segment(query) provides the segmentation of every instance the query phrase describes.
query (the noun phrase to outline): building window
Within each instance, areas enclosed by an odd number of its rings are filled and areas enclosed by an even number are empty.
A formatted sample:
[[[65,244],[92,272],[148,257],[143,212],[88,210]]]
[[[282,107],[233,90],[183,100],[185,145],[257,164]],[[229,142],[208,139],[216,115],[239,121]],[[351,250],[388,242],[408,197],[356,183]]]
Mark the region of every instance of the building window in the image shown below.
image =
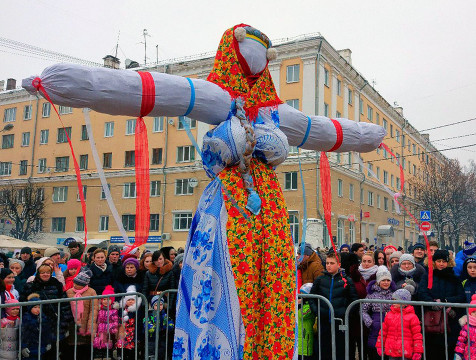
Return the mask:
[[[294,155],[299,153],[299,150],[297,146],[289,146],[289,155]]]
[[[379,113],[376,113],[376,124],[379,125],[380,125],[380,117]]]
[[[339,197],[343,197],[343,183],[342,179],[338,179],[338,195]]]
[[[59,187],[53,187],[53,196],[52,200],[54,203],[61,202],[65,202],[67,201],[68,187],[66,186],[63,186]]]
[[[325,86],[329,87],[329,70],[325,69],[324,70],[324,82]]]
[[[37,219],[36,220],[34,226],[35,231],[38,232],[42,232],[43,230],[43,219],[41,218]]]
[[[122,215],[122,220],[124,229],[127,231],[135,231],[135,215]]]
[[[150,222],[149,231],[158,231],[159,229],[159,214],[150,214]]]
[[[66,217],[53,217],[52,220],[52,232],[57,233],[64,233],[65,231],[65,229]]]
[[[101,185],[101,192],[100,199],[102,200],[106,199],[106,194],[103,187]],[[110,186],[111,188],[110,184],[107,184],[109,190],[110,192]]]
[[[81,216],[76,218],[76,227],[75,231],[78,232],[83,232],[84,230],[84,218]]]
[[[412,144],[412,148],[414,156],[416,154],[417,154],[416,148],[416,144]]]
[[[13,162],[0,162],[0,176],[9,176],[11,175],[12,163]]]
[[[361,99],[359,99],[359,108],[360,114],[364,115],[362,114],[364,113],[363,106],[363,100]]]
[[[364,190],[362,189],[360,189],[360,203],[363,204],[364,204]]]
[[[195,159],[195,150],[193,146],[179,146],[181,147],[177,147],[177,163],[188,162],[194,161]]]
[[[354,186],[353,184],[349,184],[349,200],[354,201]]]
[[[413,165],[413,175],[416,175],[416,171],[417,173],[416,169],[416,165]]]
[[[387,132],[388,124],[388,123],[386,119],[383,119],[382,121],[382,125]]]
[[[326,103],[324,103],[324,115],[325,117],[329,117],[329,105]]]
[[[162,164],[162,148],[153,148],[152,151],[152,165],[155,165]]]
[[[340,246],[343,244],[344,234],[344,226],[342,218],[337,221],[337,238],[338,246]]]
[[[162,132],[164,129],[164,119],[166,119],[162,116],[160,117],[154,117],[153,122],[153,132]]]
[[[127,167],[134,167],[135,165],[135,151],[126,151],[125,154],[125,161],[124,166]]]
[[[39,158],[38,169],[38,173],[43,173],[47,171],[46,160],[46,158],[41,158],[40,160]]]
[[[293,211],[289,211],[288,214],[288,221],[290,226],[291,232],[293,238],[294,244],[298,244],[299,242],[299,221],[298,212]]]
[[[341,90],[341,84],[342,86],[341,80],[337,79],[337,95],[341,96],[342,95]]]
[[[193,193],[193,188],[190,184],[190,179],[176,179],[175,184],[175,195],[192,195]]]
[[[99,226],[99,230],[100,232],[104,232],[108,231],[109,216],[105,215],[101,216],[100,217]]]
[[[297,172],[286,172],[285,175],[285,190],[297,190]]]
[[[341,155],[340,153],[336,153],[336,161],[339,165],[341,162]]]
[[[374,206],[374,196],[373,192],[369,191],[368,192],[368,205],[370,206]]]
[[[395,212],[395,202],[396,201],[392,200],[392,212]]]
[[[88,199],[87,198],[87,185],[82,185],[82,189],[84,200]],[[78,189],[77,194],[77,199],[75,200],[80,201],[81,201],[79,191]]]
[[[110,122],[106,122],[104,125],[104,137],[113,137],[114,133],[114,122],[112,121]]]
[[[65,128],[58,128],[57,137],[57,143],[67,143],[68,141],[68,136],[71,140],[71,127],[67,127]]]
[[[336,118],[341,118],[341,113],[338,111],[336,111]]]
[[[388,185],[388,172],[384,170],[383,173],[383,180],[384,184]]]
[[[286,82],[288,83],[299,82],[300,69],[300,65],[298,64],[293,65],[287,66],[286,78]]]
[[[369,163],[368,166],[368,175],[369,177],[372,176],[373,170],[373,164]]]
[[[51,108],[51,104],[46,102],[47,103],[43,103],[42,108],[42,117],[45,118],[50,116]]]
[[[367,117],[369,121],[373,121],[373,108],[368,105],[367,108]]]
[[[32,106],[30,105],[25,105],[24,107],[23,120],[31,120],[32,114]]]
[[[381,199],[380,195],[377,195],[377,208],[380,209],[381,207]]]
[[[350,89],[348,89],[348,104],[351,105],[353,104],[353,91]]]
[[[135,198],[136,196],[136,183],[134,182],[123,183],[123,198]]]
[[[174,223],[173,224],[173,230],[176,231],[185,231],[190,229],[192,222],[193,217],[193,213],[191,212],[183,212],[181,213],[174,213],[173,216]]]
[[[63,106],[59,106],[59,114],[62,115],[67,114],[71,114],[73,111],[72,107]]]
[[[21,160],[20,162],[20,166],[19,175],[26,175],[27,173],[28,164],[28,160]]]
[[[350,239],[350,243],[355,243],[355,225],[353,221],[349,222],[349,231]]]
[[[58,172],[65,172],[69,170],[69,156],[64,156],[66,157],[56,157],[55,162],[56,166],[55,167],[55,171]]]
[[[44,196],[44,188],[38,188],[36,194],[37,199],[41,201],[44,201],[45,197]]]
[[[112,166],[112,153],[103,153],[103,168],[111,168]]]
[[[83,154],[85,155],[80,155],[80,170],[87,170],[88,168],[88,154]]]
[[[396,177],[396,188],[399,189],[400,189],[401,185],[400,178],[398,177]]]
[[[47,129],[45,129],[40,131],[40,144],[47,144],[48,142],[49,134],[49,130]]]
[[[151,181],[150,186],[150,195],[151,197],[155,197],[160,196],[161,181],[157,181],[157,180],[155,181]]]
[[[395,130],[395,134],[396,140],[399,144],[400,142],[400,132],[399,130]]]
[[[348,166],[351,167],[352,165],[352,152],[348,152]]]
[[[133,135],[135,134],[136,120],[137,119],[130,119],[126,121],[126,135]]]
[[[299,99],[289,99],[291,100],[286,100],[286,104],[292,107],[297,110],[299,110]]]
[[[185,124],[188,124],[190,129],[192,129],[196,128],[196,120],[183,116],[179,116],[178,129],[179,130],[184,130],[185,128]]]
[[[14,144],[14,134],[9,134],[7,135],[3,135],[2,138],[2,149],[4,149],[13,148]]]
[[[81,140],[89,140],[88,132],[87,131],[87,127],[86,125],[82,125],[81,136]]]
[[[391,175],[391,187],[393,188],[395,184],[394,181],[394,175]]]
[[[16,107],[14,108],[8,108],[4,110],[4,122],[14,122],[16,119]]]
[[[19,189],[17,195],[17,197],[18,203],[23,204],[25,203],[26,199],[26,189]]]
[[[376,167],[376,175],[378,180],[380,180],[380,168],[378,167]]]
[[[402,165],[403,170],[406,170],[406,158],[402,157],[402,163],[401,161]]]
[[[393,128],[393,124],[390,124],[390,137],[393,138],[394,136]]]

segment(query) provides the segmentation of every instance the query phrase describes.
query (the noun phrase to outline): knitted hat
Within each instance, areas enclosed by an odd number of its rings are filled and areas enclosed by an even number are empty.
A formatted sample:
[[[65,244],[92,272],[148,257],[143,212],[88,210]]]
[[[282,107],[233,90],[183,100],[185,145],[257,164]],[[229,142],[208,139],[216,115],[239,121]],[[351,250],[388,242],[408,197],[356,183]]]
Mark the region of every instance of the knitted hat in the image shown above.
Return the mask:
[[[174,264],[179,264],[183,262],[184,254],[185,253],[183,253],[176,255],[176,256],[174,260]]]
[[[80,269],[81,267],[81,263],[79,260],[75,259],[72,259],[67,262],[67,269],[69,270],[76,269]]]
[[[140,265],[139,261],[134,257],[130,257],[125,260],[124,260],[122,264],[124,268],[125,268],[127,264],[133,264],[135,266],[136,270],[138,270]]]
[[[120,254],[121,252],[119,246],[115,245],[110,245],[112,246],[109,246],[107,254],[109,256],[111,253],[116,252]]]
[[[313,283],[306,283],[302,285],[299,291],[302,294],[309,294],[313,285]]]
[[[151,300],[150,302],[151,306],[151,308],[154,308],[155,304],[157,303],[159,299],[159,295],[155,295]],[[164,299],[163,296],[160,300],[160,303],[162,304],[164,303]]]
[[[393,258],[401,259],[399,258],[403,255],[402,254],[400,251],[396,251],[392,253],[389,257],[389,261],[390,263]]]
[[[80,243],[75,240],[72,241],[68,243],[68,247],[69,249],[77,247],[80,247]]]
[[[32,252],[32,251],[30,247],[23,247],[21,250],[20,254],[30,254],[31,256]]]
[[[9,261],[10,266],[14,263],[18,263],[21,267],[22,272],[25,266],[25,263],[21,260],[12,258]]]
[[[50,257],[53,256],[57,254],[60,254],[60,250],[59,250],[56,248],[47,248],[44,253],[45,258],[46,257]]]
[[[4,280],[8,275],[13,274],[13,272],[8,268],[1,268],[0,271],[0,279]]]
[[[13,306],[5,308],[5,312],[9,315],[11,315],[11,311],[14,309],[20,309],[20,306]],[[8,300],[6,300],[5,303],[8,304],[12,304],[19,303],[19,301],[14,298]]]
[[[392,297],[394,300],[409,301],[411,300],[411,294],[408,290],[404,289],[397,289],[392,295]]]
[[[399,266],[401,265],[403,261],[410,261],[413,265],[415,268],[415,260],[413,256],[414,255],[408,254],[402,254],[399,260]]]
[[[122,263],[124,263],[127,259],[132,258],[136,258],[134,254],[128,253],[129,254],[125,254],[122,258]]]
[[[345,248],[347,248],[350,253],[350,245],[346,244],[344,244],[342,245],[341,246],[339,250],[339,252],[343,252],[341,251]]]
[[[311,256],[314,252],[313,248],[312,247],[309,243],[305,243],[304,254],[304,255]],[[298,247],[297,253],[300,255],[301,255],[301,247]]]
[[[39,301],[41,300],[40,295],[36,293],[31,293],[27,298],[27,300],[28,302]],[[27,306],[28,311],[32,311],[30,310],[35,306],[39,306],[39,304],[35,304],[37,305],[33,305]]]
[[[387,245],[389,246],[384,247],[383,251],[385,252],[387,249],[394,249],[396,251],[398,250],[395,246],[391,245]]]
[[[427,250],[426,249],[426,248],[424,244],[420,243],[415,243],[412,248],[412,252],[417,249]]]
[[[378,285],[382,280],[388,280],[392,281],[392,278],[390,273],[386,266],[382,265],[378,267],[376,274],[376,281]]]
[[[102,295],[115,295],[114,289],[111,285],[107,285],[102,293]],[[109,297],[110,301],[112,302],[114,301],[114,297]]]
[[[85,270],[78,273],[73,280],[73,283],[81,286],[85,286],[89,285],[90,281],[90,279],[92,276],[93,275],[91,271],[89,270]]]
[[[447,262],[449,262],[449,253],[447,250],[443,250],[439,249],[435,251],[432,257],[433,261],[435,262],[438,260],[443,260]]]
[[[128,308],[128,311],[135,311],[140,308],[141,304],[141,297],[138,295],[133,294],[135,295],[127,295],[121,300],[120,305],[122,309],[125,309],[126,304],[128,300],[132,299],[135,300],[135,305],[132,305],[134,306]],[[137,292],[136,287],[135,285],[131,285],[127,287],[126,293],[128,293]],[[123,321],[128,321],[129,317],[128,318],[127,312],[125,312],[123,317]]]
[[[36,261],[36,270],[38,271],[39,268],[43,263],[45,261],[48,259],[51,259],[48,257],[42,257]]]
[[[473,255],[476,251],[476,243],[471,243],[467,241],[464,242],[464,246],[463,253],[468,256],[469,256]]]
[[[470,304],[472,305],[476,305],[476,294],[474,294],[473,296],[472,294],[471,302]],[[473,314],[472,313],[472,312],[476,311],[476,308],[469,308],[468,311],[469,315]]]
[[[416,290],[416,283],[411,279],[406,279],[405,282],[406,285],[403,287],[408,291],[409,291],[411,295],[414,295]]]

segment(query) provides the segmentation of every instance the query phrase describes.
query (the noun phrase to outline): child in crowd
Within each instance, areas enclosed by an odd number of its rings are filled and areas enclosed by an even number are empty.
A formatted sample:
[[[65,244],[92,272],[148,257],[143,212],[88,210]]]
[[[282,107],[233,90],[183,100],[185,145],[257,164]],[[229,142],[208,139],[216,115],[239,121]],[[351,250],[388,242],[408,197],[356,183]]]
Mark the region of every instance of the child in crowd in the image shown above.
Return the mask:
[[[64,278],[65,280],[64,291],[66,291],[72,288],[73,286],[73,279],[79,274],[81,267],[81,263],[79,260],[75,259],[70,259],[67,264],[67,268],[63,273]]]
[[[476,257],[472,256],[464,260],[461,276],[463,286],[466,298],[466,303],[470,303],[473,295],[476,294]]]
[[[14,306],[13,304],[18,303],[18,300],[14,299],[6,300],[6,304],[12,304],[12,306],[7,308],[5,308],[6,316],[1,319],[0,346],[0,359],[14,359],[18,358],[18,333],[20,321],[19,314],[20,310],[20,306]]]
[[[76,323],[70,323],[69,331],[70,335],[68,339],[70,353],[70,357],[74,357],[73,347],[76,343],[76,354],[80,354],[85,358],[89,358],[90,356],[91,333],[95,333],[96,329],[95,319],[97,318],[98,310],[97,301],[95,301],[93,305],[93,300],[84,300],[80,301],[72,301],[70,302],[72,313]],[[69,289],[66,292],[67,297],[78,299],[90,296],[96,296],[96,291],[88,286],[92,275],[91,270],[86,270],[78,273],[73,280],[73,286]],[[77,332],[77,336],[74,335],[75,329]]]
[[[99,299],[100,305],[95,325],[96,333],[93,341],[94,353],[94,358],[106,358],[107,354],[107,349],[109,349],[109,356],[112,356],[112,351],[114,342],[119,326],[119,317],[118,312],[119,306],[118,302],[114,302],[114,296]],[[115,295],[114,290],[111,285],[107,285],[101,295]]]
[[[454,360],[470,360],[476,358],[476,308],[468,308],[469,319],[465,316],[459,320],[462,327],[460,332],[455,350]],[[476,295],[473,295],[472,298],[471,305],[476,305]],[[468,336],[470,342],[468,345]],[[463,269],[464,272],[464,266]]]
[[[314,333],[313,328],[315,320],[315,316],[312,312],[309,303],[308,299],[299,299],[298,304],[299,309],[298,312],[298,349],[299,359],[306,360],[312,359],[314,342]],[[313,283],[307,283],[302,285],[300,289],[300,294],[309,294],[311,290]]]
[[[56,339],[53,339],[51,329],[52,324],[48,320],[47,318],[41,311],[40,305],[31,305],[27,307],[27,311],[23,313],[21,328],[21,351],[22,359],[32,359],[39,358],[51,349],[51,344]],[[40,295],[33,293],[27,297],[27,301],[32,302],[41,300]],[[40,336],[40,323],[41,325],[41,339]]]
[[[376,349],[380,358],[382,355],[382,348],[385,355],[389,356],[390,360],[403,359],[421,360],[423,352],[423,339],[421,331],[420,321],[416,315],[413,306],[407,305],[393,304],[386,316],[376,343]],[[392,296],[393,300],[407,301],[411,301],[411,295],[409,291],[405,289],[397,289]],[[402,355],[402,340],[404,353]],[[403,340],[402,337],[402,325],[403,327]]]
[[[120,306],[122,310],[122,324],[119,329],[117,342],[118,354],[123,354],[123,360],[131,360],[135,359],[136,335],[136,320],[141,318],[139,310],[141,303],[141,297],[134,295],[126,295],[121,301]],[[136,291],[135,285],[132,285],[127,288],[127,293],[134,292]],[[138,339],[142,338],[138,333]]]
[[[158,347],[157,350],[159,360],[165,359],[166,346],[167,334],[169,338],[173,337],[174,324],[171,318],[167,317],[167,310],[164,302],[164,298],[160,298],[160,304],[158,309],[159,299],[159,294],[151,298],[149,318],[144,320],[145,325],[148,333],[148,355],[150,359],[155,359],[156,330],[158,325],[159,331]],[[169,345],[168,354],[172,354],[172,347]]]

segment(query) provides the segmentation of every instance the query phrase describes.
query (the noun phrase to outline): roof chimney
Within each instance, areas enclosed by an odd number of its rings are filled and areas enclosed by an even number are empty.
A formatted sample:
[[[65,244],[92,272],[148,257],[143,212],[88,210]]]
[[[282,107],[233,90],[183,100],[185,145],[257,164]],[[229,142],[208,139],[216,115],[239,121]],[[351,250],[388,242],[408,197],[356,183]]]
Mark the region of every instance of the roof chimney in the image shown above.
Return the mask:
[[[352,60],[351,57],[352,51],[349,49],[342,49],[344,50],[339,50],[338,52],[350,65],[352,64]]]
[[[104,62],[104,67],[110,68],[113,69],[119,69],[120,67],[120,61],[118,58],[111,55],[107,55],[103,58]]]
[[[4,80],[0,80],[0,92],[3,91],[4,91],[4,87],[5,81]]]
[[[6,89],[7,91],[10,90],[14,90],[16,87],[16,79],[10,78],[8,79],[7,80],[7,85]]]

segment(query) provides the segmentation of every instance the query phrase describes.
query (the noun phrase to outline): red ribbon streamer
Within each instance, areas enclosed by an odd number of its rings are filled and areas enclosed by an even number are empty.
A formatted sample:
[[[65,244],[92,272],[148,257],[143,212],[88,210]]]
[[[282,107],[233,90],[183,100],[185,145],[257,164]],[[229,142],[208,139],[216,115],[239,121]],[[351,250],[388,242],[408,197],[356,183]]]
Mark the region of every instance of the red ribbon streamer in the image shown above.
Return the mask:
[[[343,132],[341,124],[337,120],[333,119],[331,119],[335,127],[336,131],[336,142],[334,145],[328,152],[331,152],[336,150],[342,145],[343,139]]]
[[[80,170],[78,163],[76,159],[71,140],[65,128],[64,124],[60,115],[56,107],[53,103],[46,90],[43,86],[39,77],[36,77],[32,82],[33,88],[34,86],[37,91],[41,92],[48,102],[51,104],[59,119],[66,135],[67,139],[72,155],[75,170],[78,189],[81,205],[83,217],[84,225],[84,246],[85,250],[87,246],[87,233],[86,210],[86,206],[83,192],[83,188],[81,179]]]

